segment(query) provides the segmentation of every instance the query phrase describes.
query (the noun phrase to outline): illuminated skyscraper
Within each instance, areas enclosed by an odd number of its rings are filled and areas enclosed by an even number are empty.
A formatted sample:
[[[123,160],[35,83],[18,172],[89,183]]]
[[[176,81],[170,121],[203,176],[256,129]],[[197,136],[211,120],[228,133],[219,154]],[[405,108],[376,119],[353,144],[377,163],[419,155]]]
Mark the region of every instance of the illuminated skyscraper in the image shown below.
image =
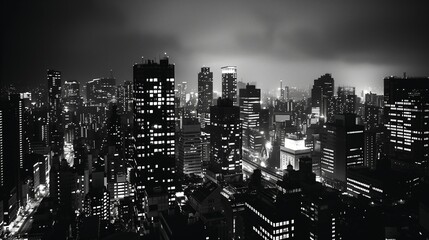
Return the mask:
[[[21,100],[19,94],[11,94],[8,100],[5,99],[0,101],[0,204],[4,204],[0,208],[0,226],[3,222],[7,224],[16,218],[18,210],[20,206],[19,201],[21,198],[21,179],[20,174],[23,167],[23,141],[22,118],[23,105]]]
[[[143,63],[134,65],[133,69],[134,79],[134,128],[136,172],[136,185],[139,202],[144,200],[145,196],[152,197],[161,193],[168,194],[168,205],[172,206],[175,200],[175,183],[174,179],[175,171],[175,109],[174,100],[175,68],[173,64],[169,64],[169,58],[164,58],[158,63],[152,60],[147,60]],[[148,204],[147,208],[152,209],[158,207]],[[162,206],[160,205],[157,210],[162,211]]]
[[[233,103],[231,99],[219,99],[217,105],[211,107],[211,122],[210,126],[211,132],[210,138],[211,154],[211,164],[215,169],[216,171],[220,171],[224,176],[242,174],[241,157],[241,133],[240,114],[239,107],[233,106]]]
[[[61,80],[61,72],[53,70],[47,70],[48,90],[48,103],[49,109],[48,113],[49,129],[49,144],[54,154],[59,154],[63,152],[64,138],[63,134],[62,113],[61,88],[62,85]]]
[[[338,87],[336,103],[336,114],[353,114],[355,113],[356,99],[357,97],[355,93],[355,87]]]
[[[235,66],[226,66],[221,68],[222,76],[222,98],[227,98],[232,100],[235,105],[237,102],[237,67]]]
[[[333,116],[333,110],[329,103],[331,103],[334,95],[334,80],[330,74],[326,74],[315,80],[314,79],[314,84],[311,92],[312,106],[312,112],[319,116],[323,116],[325,118],[325,122],[330,120]]]
[[[63,92],[64,100],[64,105],[67,106],[70,111],[75,111],[77,106],[79,105],[81,99],[80,96],[80,86],[79,82],[75,81],[65,81],[64,86]]]
[[[202,153],[201,134],[201,130],[200,125],[197,119],[184,119],[180,130],[178,134],[179,135],[178,140],[179,156],[177,164],[179,173],[183,175],[195,174],[196,175],[202,175]]]
[[[386,135],[387,153],[391,161],[392,167],[404,169],[417,169],[426,171],[428,174],[429,152],[429,77],[411,78],[407,78],[389,77],[384,79],[384,114],[386,130]]]
[[[132,113],[133,109],[133,83],[130,81],[125,81],[123,84],[118,87],[117,91],[118,107],[121,112],[126,113]]]
[[[355,124],[355,114],[346,114],[344,115],[335,115],[335,122],[326,124],[326,127],[321,135],[321,145],[322,149],[321,164],[321,174],[326,184],[337,189],[341,189],[345,187],[346,181],[346,172],[348,168],[359,167],[364,165],[363,155],[364,147],[364,127]]]
[[[210,108],[213,104],[213,73],[211,72],[209,67],[202,67],[200,73],[198,73],[198,106],[197,110],[200,118],[201,128],[201,135],[203,170],[206,168],[210,160],[210,132],[208,128],[210,124]]]
[[[249,136],[250,130],[255,128],[259,130],[259,116],[261,108],[260,104],[261,96],[260,89],[257,89],[255,85],[250,85],[248,84],[245,89],[239,89],[240,95],[239,100],[240,114],[240,118],[242,123],[243,137],[243,146],[249,146]]]

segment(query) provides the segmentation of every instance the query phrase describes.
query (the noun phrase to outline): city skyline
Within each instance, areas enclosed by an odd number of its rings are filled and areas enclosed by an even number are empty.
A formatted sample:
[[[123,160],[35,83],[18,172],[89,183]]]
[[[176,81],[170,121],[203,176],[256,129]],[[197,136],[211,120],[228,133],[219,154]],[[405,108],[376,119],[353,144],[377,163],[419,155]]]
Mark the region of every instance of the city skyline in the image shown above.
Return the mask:
[[[123,239],[138,240],[205,239],[296,240],[429,239],[429,73],[427,58],[429,52],[426,9],[415,3],[372,2],[368,0],[346,3],[338,1],[212,2],[116,1],[94,1],[62,2],[48,0],[43,2],[3,2],[1,19],[3,25],[0,102],[0,239],[68,240]]]
[[[69,3],[46,2],[38,4],[32,3],[15,3],[7,1],[2,9],[5,38],[2,43],[2,84],[29,85],[43,82],[44,71],[49,68],[62,70],[64,80],[76,80],[83,83],[95,78],[107,76],[111,68],[119,82],[132,80],[132,72],[128,69],[143,56],[147,59],[161,58],[166,51],[177,64],[177,82],[189,82],[192,89],[196,89],[196,76],[201,66],[210,66],[213,72],[214,90],[221,91],[221,66],[236,65],[238,69],[238,81],[263,83],[262,91],[277,88],[279,79],[286,85],[308,89],[312,80],[325,73],[331,73],[339,85],[356,85],[357,92],[371,88],[373,92],[381,93],[383,78],[392,75],[401,76],[404,71],[410,76],[429,76],[426,57],[429,51],[426,43],[429,35],[425,29],[426,18],[422,8],[416,4],[394,3],[371,3],[364,1],[351,4],[337,2],[323,3],[309,2],[308,4],[291,2],[265,4],[259,3],[245,4],[241,2],[227,3],[199,3],[193,2],[164,4],[160,3],[132,2],[125,4],[111,2]],[[204,13],[197,13],[191,9],[203,9]]]

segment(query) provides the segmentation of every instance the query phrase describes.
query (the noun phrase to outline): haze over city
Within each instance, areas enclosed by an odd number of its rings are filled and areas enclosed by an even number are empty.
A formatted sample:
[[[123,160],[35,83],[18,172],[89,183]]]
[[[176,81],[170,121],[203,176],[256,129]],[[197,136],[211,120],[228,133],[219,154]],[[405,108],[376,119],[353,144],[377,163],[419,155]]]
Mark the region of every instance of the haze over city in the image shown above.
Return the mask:
[[[391,1],[359,1],[355,2],[333,1],[326,2],[314,1],[177,1],[72,1],[3,1],[2,6],[2,55],[1,74],[3,83],[33,85],[44,82],[45,68],[62,69],[64,79],[85,82],[97,77],[108,76],[110,69],[119,81],[132,80],[131,66],[143,56],[147,58],[158,58],[166,52],[176,64],[177,81],[187,81],[191,88],[196,88],[195,76],[202,65],[210,66],[214,71],[215,90],[220,91],[220,67],[228,65],[238,66],[238,80],[261,83],[262,91],[277,88],[279,80],[285,81],[288,85],[309,89],[312,80],[325,73],[331,73],[339,85],[355,85],[358,91],[371,89],[377,92],[382,92],[382,80],[385,76],[400,75],[407,71],[412,76],[428,75],[429,34],[427,30],[428,17],[422,4]]]

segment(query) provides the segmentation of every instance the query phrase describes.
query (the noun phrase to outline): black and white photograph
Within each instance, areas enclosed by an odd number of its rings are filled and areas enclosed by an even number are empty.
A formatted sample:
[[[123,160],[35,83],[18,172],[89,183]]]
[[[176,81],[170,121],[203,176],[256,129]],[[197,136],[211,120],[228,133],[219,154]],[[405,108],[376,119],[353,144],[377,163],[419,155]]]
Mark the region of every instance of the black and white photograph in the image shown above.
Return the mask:
[[[259,240],[429,240],[429,12],[425,1],[255,0],[182,0],[122,0],[2,0],[0,4],[1,47],[0,94],[0,240]]]

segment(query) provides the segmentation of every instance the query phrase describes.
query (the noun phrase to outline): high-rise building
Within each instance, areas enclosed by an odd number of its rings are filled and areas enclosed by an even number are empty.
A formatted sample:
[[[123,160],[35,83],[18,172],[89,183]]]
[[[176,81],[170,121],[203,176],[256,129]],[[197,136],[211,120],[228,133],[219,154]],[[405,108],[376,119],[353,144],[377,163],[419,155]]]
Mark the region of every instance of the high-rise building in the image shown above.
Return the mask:
[[[159,193],[168,194],[167,205],[172,206],[175,200],[175,111],[174,98],[175,70],[174,65],[169,63],[169,58],[164,58],[158,63],[152,60],[147,60],[143,63],[134,65],[133,70],[134,80],[133,84],[134,88],[134,136],[135,140],[136,184],[137,193],[139,201],[143,201],[145,195],[149,197],[159,195]],[[148,206],[151,210],[158,206]],[[142,202],[138,202],[141,207]],[[159,211],[163,210],[158,208]]]
[[[330,120],[333,116],[333,112],[332,105],[330,108],[330,104],[334,95],[334,80],[330,74],[326,74],[313,81],[315,82],[311,91],[312,107],[312,112],[321,117],[325,118],[325,122]]]
[[[356,101],[357,97],[355,93],[355,87],[338,87],[336,103],[336,109],[335,113],[338,114],[353,114],[355,113]]]
[[[322,150],[321,161],[321,174],[326,184],[337,189],[344,189],[346,182],[346,172],[348,168],[363,166],[364,164],[363,154],[364,148],[364,126],[356,125],[355,121],[356,115],[352,114],[347,114],[343,115],[335,115],[335,121],[332,123],[327,123],[323,133],[321,135],[321,146]]]
[[[49,109],[48,113],[49,131],[49,145],[54,154],[60,154],[63,152],[64,138],[63,134],[62,113],[61,88],[62,85],[61,80],[61,72],[53,70],[47,70],[48,90],[48,103]]]
[[[63,88],[64,106],[65,106],[71,111],[75,111],[77,106],[80,104],[81,97],[80,94],[80,86],[79,82],[75,81],[65,81],[64,84]]]
[[[202,175],[202,155],[201,132],[201,128],[199,123],[197,119],[183,119],[183,123],[179,132],[178,140],[179,156],[177,164],[179,173],[182,175],[188,175],[193,174],[198,175]]]
[[[22,127],[22,102],[20,99],[18,94],[11,94],[8,100],[2,99],[0,103],[0,202],[2,205],[0,208],[4,211],[0,211],[0,225],[8,224],[16,218],[19,207],[20,191],[21,187],[20,182],[21,164],[23,164],[23,145],[22,140],[23,136]]]
[[[90,81],[86,83],[87,98],[87,102],[89,106],[96,106],[107,107],[109,102],[112,100],[116,97],[116,79],[112,77],[108,77],[110,78],[97,78]]]
[[[380,128],[373,128],[371,129],[365,129],[364,134],[364,165],[369,168],[371,169],[375,169],[377,165],[378,160],[381,158],[383,149],[384,141],[384,133],[382,129]]]
[[[241,135],[240,112],[239,107],[233,105],[232,99],[223,99],[219,98],[216,106],[212,106],[211,109],[210,139],[211,153],[211,165],[215,170],[217,172],[221,172],[224,176],[231,175],[242,175],[241,154],[241,146],[242,142]]]
[[[254,128],[259,128],[259,118],[261,107],[260,103],[261,99],[261,94],[260,89],[257,89],[255,85],[250,85],[248,84],[245,89],[239,89],[240,95],[239,103],[240,111],[240,118],[242,123],[243,137],[243,146],[249,147],[249,140],[250,130]]]
[[[117,92],[118,106],[120,111],[126,113],[132,113],[133,109],[133,83],[130,81],[125,81],[123,84],[118,87]]]
[[[80,84],[76,81],[65,81],[63,88],[63,105],[64,107],[63,116],[64,136],[65,142],[72,143],[75,137],[79,135],[78,122],[79,124],[78,117],[78,111],[79,106],[82,106],[82,101],[80,95]]]
[[[213,104],[213,73],[211,72],[209,67],[202,67],[200,73],[198,73],[198,106],[197,111],[199,115],[200,119],[201,127],[201,136],[203,167],[203,171],[204,173],[207,166],[210,160],[210,133],[209,129],[210,121],[210,108]]]
[[[210,113],[210,106],[212,106],[213,94],[213,73],[211,72],[209,67],[202,67],[200,73],[198,73],[198,112],[199,114],[206,113]]]
[[[227,98],[232,100],[235,105],[237,102],[237,67],[235,66],[226,66],[221,68],[222,76],[222,98]]]
[[[404,76],[404,78],[394,77],[388,77],[384,79],[384,118],[385,118],[387,153],[391,161],[392,167],[402,169],[416,169],[423,170],[428,174],[429,157],[429,77],[412,78]]]

